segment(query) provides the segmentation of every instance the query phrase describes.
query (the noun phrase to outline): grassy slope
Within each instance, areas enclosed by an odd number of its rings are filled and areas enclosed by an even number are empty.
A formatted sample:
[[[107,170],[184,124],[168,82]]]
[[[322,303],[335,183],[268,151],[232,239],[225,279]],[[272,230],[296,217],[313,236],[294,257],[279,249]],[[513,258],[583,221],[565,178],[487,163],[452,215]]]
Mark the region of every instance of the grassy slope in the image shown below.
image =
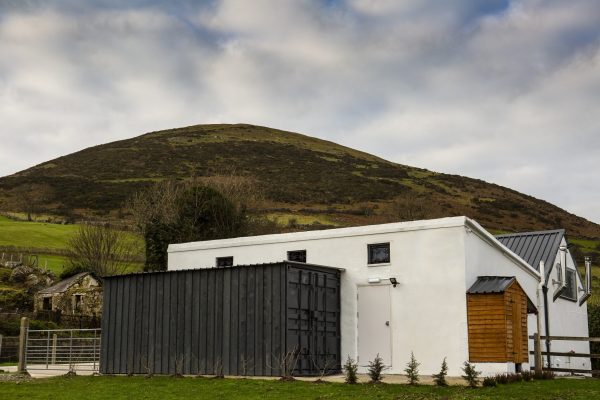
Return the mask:
[[[36,222],[32,222],[18,221],[0,215],[0,248],[18,247],[18,252],[24,252],[38,255],[38,265],[41,267],[46,267],[57,275],[59,275],[67,264],[67,257],[61,254],[65,252],[69,241],[78,231],[80,225],[66,225]],[[133,271],[141,269],[141,265],[137,264],[132,264],[129,269]],[[137,242],[141,239],[131,233],[130,239]]]
[[[116,218],[122,205],[132,193],[159,180],[171,177],[207,176],[231,172],[255,178],[263,189],[268,200],[262,211],[266,213],[282,213],[307,219],[332,221],[331,225],[355,225],[385,222],[400,218],[388,212],[392,200],[418,197],[418,203],[423,206],[425,218],[460,215],[473,217],[487,228],[511,231],[565,227],[572,237],[587,237],[592,239],[600,237],[600,226],[562,210],[548,203],[500,186],[461,176],[442,174],[389,162],[374,156],[326,141],[299,134],[262,127],[242,124],[238,125],[200,125],[151,133],[130,139],[93,147],[50,161],[8,177],[0,178],[0,209],[22,212],[28,201],[42,212],[64,214],[72,211],[81,216],[93,215],[102,219]]]
[[[577,258],[580,265],[584,255],[592,255],[596,266],[600,260],[600,226],[568,213],[548,203],[500,186],[461,176],[442,174],[389,162],[374,156],[326,141],[299,134],[262,127],[243,125],[200,125],[151,133],[130,139],[90,148],[50,161],[8,177],[0,178],[0,209],[7,211],[23,211],[23,198],[33,202],[40,213],[59,214],[72,210],[85,218],[91,215],[101,220],[115,220],[120,217],[118,210],[132,193],[157,181],[169,177],[204,176],[230,172],[255,178],[264,190],[268,201],[260,211],[283,225],[309,225],[313,223],[330,226],[345,226],[389,222],[404,218],[389,211],[393,199],[416,199],[424,218],[463,215],[471,216],[489,230],[502,232],[566,228],[570,240],[578,246]],[[60,225],[14,222],[0,218],[0,246],[7,245],[37,248],[40,254],[52,254],[39,249],[61,249],[77,228],[73,225]],[[65,260],[58,257],[47,257],[51,269],[58,270]]]
[[[79,227],[76,225],[64,225],[35,222],[25,222],[12,220],[6,217],[0,216],[0,246],[13,246],[23,248],[31,248],[57,250],[65,248],[69,240],[77,231]]]
[[[538,400],[555,399],[571,400],[600,398],[600,385],[597,380],[556,379],[552,381],[526,382],[490,388],[469,389],[464,387],[439,388],[430,386],[411,386],[394,384],[372,385],[368,384],[348,385],[335,383],[317,384],[306,382],[284,382],[265,380],[241,379],[212,379],[156,377],[149,379],[142,377],[122,377],[100,376],[101,377],[50,378],[18,383],[0,382],[0,392],[4,400],[26,398],[30,400],[56,398],[57,394],[62,399],[109,399],[114,400],[135,398],[144,399],[249,399],[412,399],[516,399]]]

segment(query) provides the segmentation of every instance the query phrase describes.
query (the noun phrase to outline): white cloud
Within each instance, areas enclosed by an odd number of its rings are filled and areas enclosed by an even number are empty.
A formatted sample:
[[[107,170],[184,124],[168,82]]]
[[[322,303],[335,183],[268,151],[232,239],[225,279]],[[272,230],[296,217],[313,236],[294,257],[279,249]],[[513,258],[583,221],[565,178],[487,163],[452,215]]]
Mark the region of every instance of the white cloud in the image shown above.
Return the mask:
[[[153,2],[132,0],[128,3],[106,0],[83,4],[76,1],[0,3],[0,160],[0,175],[11,173],[45,160],[95,144],[131,137],[147,131],[198,123],[221,122],[248,122],[296,131],[340,142],[399,162],[444,172],[458,173],[495,182],[547,200],[600,223],[600,181],[594,172],[600,170],[600,123],[596,115],[600,97],[600,5],[595,1],[525,0],[480,2],[463,0],[450,4],[437,1],[276,1]]]

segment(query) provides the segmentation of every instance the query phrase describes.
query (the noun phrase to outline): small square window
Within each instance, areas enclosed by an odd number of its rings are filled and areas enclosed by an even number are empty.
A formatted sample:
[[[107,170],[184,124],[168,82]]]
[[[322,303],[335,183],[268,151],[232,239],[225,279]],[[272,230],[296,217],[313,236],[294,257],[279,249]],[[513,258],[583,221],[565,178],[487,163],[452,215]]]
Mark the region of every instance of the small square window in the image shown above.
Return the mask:
[[[222,268],[229,267],[233,266],[233,256],[229,256],[227,257],[217,257],[216,260],[216,267],[218,268]]]
[[[378,244],[368,244],[368,264],[373,264],[390,263],[390,243],[380,243]]]
[[[575,270],[567,268],[566,271],[566,286],[560,297],[572,300],[577,300],[577,283],[576,274]]]
[[[306,250],[297,250],[295,251],[288,251],[287,253],[287,257],[288,261],[292,261],[297,262],[306,263]]]

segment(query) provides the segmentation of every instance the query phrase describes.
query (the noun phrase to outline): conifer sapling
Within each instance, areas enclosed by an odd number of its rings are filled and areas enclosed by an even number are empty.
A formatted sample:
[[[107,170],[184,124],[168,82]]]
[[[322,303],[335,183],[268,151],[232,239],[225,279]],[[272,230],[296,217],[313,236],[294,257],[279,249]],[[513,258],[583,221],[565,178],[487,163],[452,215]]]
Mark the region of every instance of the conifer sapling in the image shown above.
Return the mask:
[[[349,384],[356,384],[358,380],[357,377],[357,373],[358,365],[348,354],[348,357],[343,367],[343,369],[345,373],[345,382]]]
[[[441,365],[441,369],[439,373],[433,375],[434,383],[438,386],[444,386],[442,387],[448,386],[446,379],[448,368],[445,356]]]
[[[469,387],[474,388],[479,384],[479,377],[481,373],[482,372],[476,371],[476,370],[474,365],[469,363],[470,362],[466,361],[464,362],[464,366],[462,369],[465,374],[466,375],[462,375],[462,378],[468,383]]]
[[[409,384],[411,385],[415,385],[419,382],[418,367],[421,364],[417,362],[417,361],[412,351],[411,350],[411,355],[410,360],[407,364],[407,366],[404,371],[405,371],[409,380]]]
[[[371,383],[380,383],[382,379],[382,372],[385,368],[385,363],[384,365],[383,360],[380,356],[378,352],[374,360],[369,362],[368,370],[368,374],[371,379]]]

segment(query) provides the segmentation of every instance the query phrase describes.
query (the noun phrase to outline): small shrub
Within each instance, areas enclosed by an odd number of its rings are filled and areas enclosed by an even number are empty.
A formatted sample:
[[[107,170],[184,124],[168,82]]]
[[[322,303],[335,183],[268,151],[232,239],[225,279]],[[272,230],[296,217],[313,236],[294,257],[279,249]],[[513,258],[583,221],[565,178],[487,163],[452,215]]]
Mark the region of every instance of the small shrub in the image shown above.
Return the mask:
[[[348,357],[343,367],[343,368],[345,375],[345,382],[348,384],[355,384],[358,382],[357,375],[358,365],[348,354]]]
[[[555,374],[551,371],[543,371],[540,373],[534,373],[533,376],[535,380],[551,380],[555,378]]]
[[[412,385],[416,385],[419,381],[418,370],[418,366],[421,364],[417,362],[417,361],[412,351],[411,350],[411,355],[410,360],[407,364],[407,366],[404,370],[406,373],[409,380],[409,384]]]
[[[494,378],[498,384],[507,384],[509,383],[508,376],[507,374],[496,374]]]
[[[508,383],[512,383],[521,382],[523,379],[521,375],[519,374],[507,374],[508,379]]]
[[[439,373],[432,376],[434,380],[434,382],[437,386],[441,386],[443,387],[448,386],[446,379],[448,368],[446,360],[446,356],[441,364],[441,368]]]
[[[497,385],[496,379],[493,377],[485,377],[483,380],[482,385],[485,387],[496,387]]]
[[[462,378],[468,383],[469,387],[474,388],[479,384],[479,377],[481,373],[482,372],[476,371],[476,370],[474,365],[469,363],[470,362],[466,361],[464,362],[464,366],[462,369],[465,374],[466,375],[462,375]]]
[[[382,373],[385,368],[385,363],[384,365],[383,360],[378,353],[373,361],[369,361],[368,374],[371,379],[371,383],[380,383],[382,380]]]
[[[10,279],[12,271],[10,269],[6,268],[0,268],[0,282],[8,282]]]
[[[524,371],[520,373],[523,381],[529,382],[533,380],[534,375],[532,372],[528,371]]]

